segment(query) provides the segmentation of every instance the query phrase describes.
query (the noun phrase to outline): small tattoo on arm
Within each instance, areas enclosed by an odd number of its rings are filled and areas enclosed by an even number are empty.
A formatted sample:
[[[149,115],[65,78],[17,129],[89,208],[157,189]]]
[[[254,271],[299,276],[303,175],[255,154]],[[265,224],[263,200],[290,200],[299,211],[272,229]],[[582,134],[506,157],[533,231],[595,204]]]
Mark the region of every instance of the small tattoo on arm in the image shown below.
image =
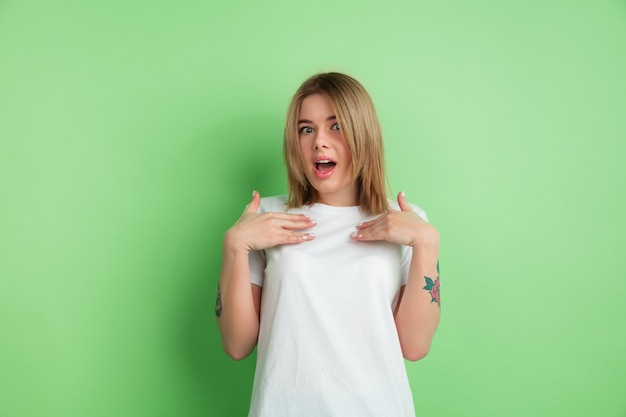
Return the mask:
[[[424,276],[426,284],[423,289],[430,292],[431,297],[431,303],[436,302],[440,308],[440,290],[439,267],[439,261],[437,261],[437,276],[435,280],[429,277]]]
[[[215,309],[215,314],[217,317],[221,317],[222,313],[222,306],[220,288],[218,284],[217,295],[217,297]]]

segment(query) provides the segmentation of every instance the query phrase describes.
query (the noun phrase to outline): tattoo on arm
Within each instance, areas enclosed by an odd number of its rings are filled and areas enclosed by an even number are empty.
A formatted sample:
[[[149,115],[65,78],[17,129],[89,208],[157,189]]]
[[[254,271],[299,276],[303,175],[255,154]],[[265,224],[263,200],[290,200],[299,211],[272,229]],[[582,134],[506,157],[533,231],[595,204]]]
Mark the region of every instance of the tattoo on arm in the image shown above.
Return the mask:
[[[423,289],[430,292],[431,297],[431,303],[436,302],[440,308],[440,292],[439,261],[437,261],[437,276],[435,280],[429,277],[424,276],[426,284]]]
[[[220,288],[218,283],[217,296],[217,297],[215,309],[215,314],[217,317],[221,317],[222,313],[222,306]]]

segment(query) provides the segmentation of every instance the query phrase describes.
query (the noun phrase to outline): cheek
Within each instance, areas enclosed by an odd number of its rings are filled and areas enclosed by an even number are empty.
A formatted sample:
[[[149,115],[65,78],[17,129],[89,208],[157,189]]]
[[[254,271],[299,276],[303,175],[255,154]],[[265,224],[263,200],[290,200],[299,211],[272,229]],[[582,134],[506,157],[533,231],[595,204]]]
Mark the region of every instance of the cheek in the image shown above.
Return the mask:
[[[343,136],[341,136],[336,138],[336,141],[335,148],[339,150],[343,159],[348,162],[351,162],[352,158],[350,149]]]
[[[351,165],[352,163],[352,155],[350,151],[347,147],[344,147],[343,152],[343,156],[346,163]]]
[[[307,150],[303,143],[303,141],[300,141],[298,144],[300,160],[303,161],[307,156]]]
[[[306,155],[308,154],[302,149],[301,149],[299,161],[299,166],[306,175],[308,175],[311,170],[312,172],[312,169],[311,164],[307,163],[308,160],[310,160],[310,155]]]
[[[310,158],[310,153],[306,147],[300,146],[300,160],[303,161],[308,160],[306,159]]]

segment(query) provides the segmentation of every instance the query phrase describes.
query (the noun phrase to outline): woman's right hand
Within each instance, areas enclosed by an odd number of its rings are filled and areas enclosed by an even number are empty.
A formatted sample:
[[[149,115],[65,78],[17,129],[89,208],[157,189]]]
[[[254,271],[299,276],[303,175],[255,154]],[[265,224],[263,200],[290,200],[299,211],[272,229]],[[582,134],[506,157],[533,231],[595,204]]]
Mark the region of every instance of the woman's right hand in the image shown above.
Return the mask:
[[[260,194],[254,190],[251,202],[245,210],[239,220],[226,232],[224,245],[236,249],[243,249],[247,251],[267,249],[278,245],[293,244],[309,241],[315,238],[314,233],[304,233],[299,231],[313,228],[317,223],[304,214],[293,214],[273,212],[257,213],[260,203]]]

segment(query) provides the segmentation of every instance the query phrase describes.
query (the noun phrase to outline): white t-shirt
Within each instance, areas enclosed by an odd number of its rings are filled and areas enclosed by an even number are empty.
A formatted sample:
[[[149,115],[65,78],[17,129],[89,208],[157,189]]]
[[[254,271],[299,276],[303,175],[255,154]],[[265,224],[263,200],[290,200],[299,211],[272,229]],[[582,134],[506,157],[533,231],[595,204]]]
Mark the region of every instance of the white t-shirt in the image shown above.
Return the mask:
[[[280,246],[250,254],[251,281],[263,287],[261,308],[256,370],[249,417],[414,417],[414,406],[393,315],[400,287],[406,283],[411,255],[411,248],[384,242],[357,242],[349,238],[358,223],[377,217],[364,215],[358,207],[342,207],[315,204],[287,211],[291,213],[305,213],[318,222],[310,231],[316,234],[315,240],[293,245]],[[286,212],[286,196],[262,198],[260,212]],[[414,210],[426,220],[425,212],[413,205]],[[399,210],[397,203],[390,201],[391,208]]]

